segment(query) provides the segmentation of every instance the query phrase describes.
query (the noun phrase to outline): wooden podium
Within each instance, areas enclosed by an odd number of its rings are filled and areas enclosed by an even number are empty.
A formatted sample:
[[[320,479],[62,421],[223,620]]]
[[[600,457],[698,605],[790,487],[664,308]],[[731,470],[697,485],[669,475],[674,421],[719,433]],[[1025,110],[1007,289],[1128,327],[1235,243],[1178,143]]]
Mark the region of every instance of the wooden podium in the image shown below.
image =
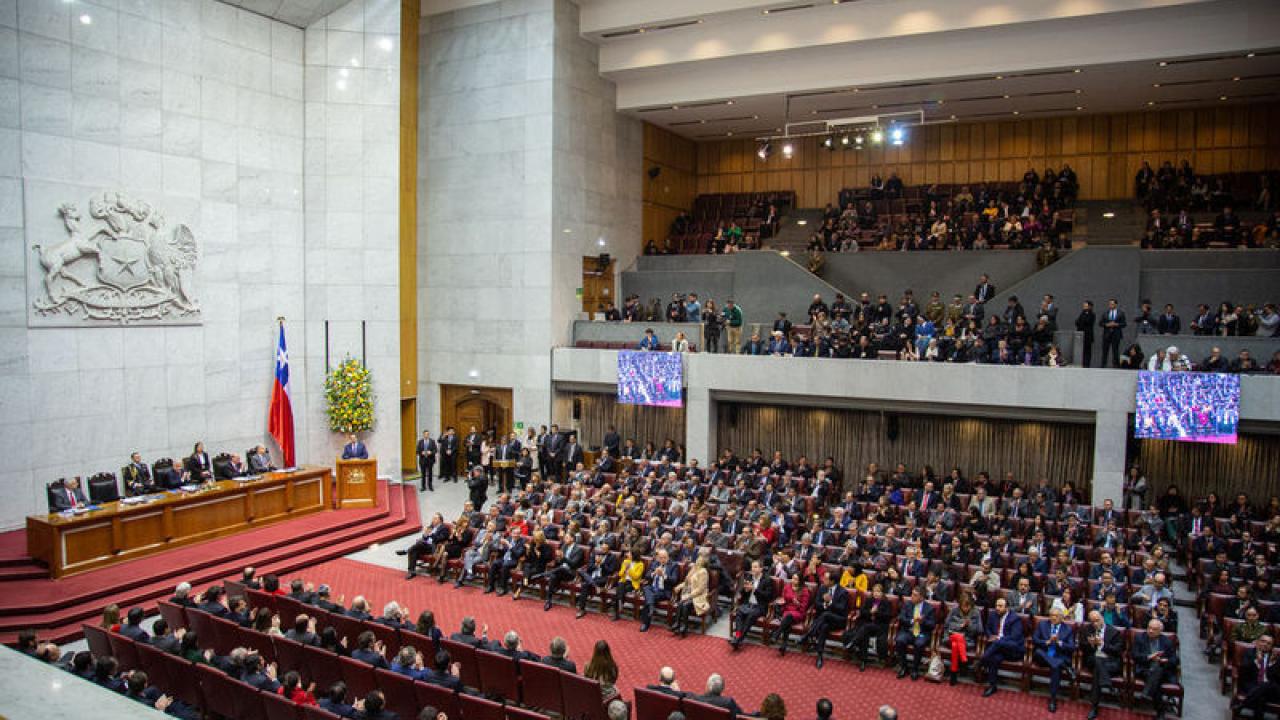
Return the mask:
[[[377,458],[365,459],[344,459],[338,458],[336,462],[337,471],[335,500],[337,508],[357,508],[372,507],[376,505],[377,479]]]

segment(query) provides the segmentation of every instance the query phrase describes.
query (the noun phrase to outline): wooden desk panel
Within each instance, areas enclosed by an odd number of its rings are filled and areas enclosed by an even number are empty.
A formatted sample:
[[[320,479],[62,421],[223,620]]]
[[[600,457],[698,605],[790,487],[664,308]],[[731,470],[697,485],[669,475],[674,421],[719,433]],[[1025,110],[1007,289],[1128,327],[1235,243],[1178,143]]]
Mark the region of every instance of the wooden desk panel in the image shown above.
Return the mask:
[[[105,503],[96,511],[70,516],[55,514],[27,517],[28,555],[47,564],[53,578],[61,577],[276,522],[325,510],[325,496],[333,475],[328,468],[304,467],[293,473],[270,473],[252,482],[219,481],[210,488],[191,493],[162,494],[155,502],[129,506],[117,502]]]

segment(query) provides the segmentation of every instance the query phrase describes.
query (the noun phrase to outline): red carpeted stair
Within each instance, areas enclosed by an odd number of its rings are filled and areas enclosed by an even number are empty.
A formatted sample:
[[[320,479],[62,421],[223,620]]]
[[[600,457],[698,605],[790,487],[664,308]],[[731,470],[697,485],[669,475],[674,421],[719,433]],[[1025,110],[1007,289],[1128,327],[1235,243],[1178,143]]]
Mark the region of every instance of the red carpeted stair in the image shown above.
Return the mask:
[[[938,718],[980,718],[984,720],[1023,720],[1047,717],[1084,720],[1089,704],[1062,698],[1056,715],[1047,713],[1045,693],[1026,694],[1009,684],[991,698],[981,698],[983,686],[967,683],[956,686],[897,679],[893,671],[876,668],[861,672],[843,660],[830,658],[822,670],[815,669],[813,656],[795,653],[780,659],[775,649],[750,644],[734,654],[724,639],[693,634],[685,639],[674,638],[660,623],[643,635],[634,621],[611,622],[607,616],[591,613],[581,620],[574,620],[574,609],[560,605],[545,613],[536,595],[518,602],[485,594],[477,587],[456,590],[427,577],[405,582],[403,571],[339,558],[299,572],[309,582],[331,584],[334,596],[363,594],[378,611],[391,599],[409,607],[414,616],[423,609],[430,609],[446,635],[456,631],[463,616],[475,616],[479,628],[487,625],[490,639],[500,639],[510,628],[519,632],[526,650],[545,655],[552,637],[564,636],[580,672],[590,658],[594,642],[606,639],[621,670],[618,685],[625,699],[634,698],[633,688],[655,682],[662,665],[674,667],[682,690],[702,693],[708,675],[715,671],[725,676],[727,693],[749,712],[756,711],[765,695],[775,691],[783,697],[790,717],[814,717],[817,698],[831,698],[838,718],[874,718],[880,704],[895,705],[900,717],[927,720]],[[1141,714],[1107,707],[1102,715],[1109,720],[1139,720]]]
[[[260,576],[269,573],[280,574],[349,554],[375,543],[393,539],[418,530],[421,525],[413,486],[379,483],[377,507],[368,509],[328,511],[56,580],[49,579],[41,567],[41,578],[31,578],[33,562],[15,554],[13,537],[0,538],[0,641],[8,642],[23,628],[36,628],[41,638],[63,642],[78,638],[80,623],[98,617],[105,605],[115,602],[124,608],[140,605],[150,611],[156,600],[171,595],[175,585],[184,580],[198,586],[237,575],[244,566],[256,567]]]

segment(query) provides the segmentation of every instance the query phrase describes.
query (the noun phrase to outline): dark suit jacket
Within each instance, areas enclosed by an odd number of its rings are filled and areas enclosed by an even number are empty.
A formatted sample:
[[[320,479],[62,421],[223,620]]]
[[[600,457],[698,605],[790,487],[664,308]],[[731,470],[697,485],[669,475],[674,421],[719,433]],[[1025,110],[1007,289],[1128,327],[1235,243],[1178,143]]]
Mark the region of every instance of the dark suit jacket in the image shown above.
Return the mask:
[[[345,718],[351,718],[355,717],[355,710],[352,705],[344,703],[335,703],[327,698],[321,698],[318,702],[319,707],[340,717]]]
[[[565,543],[561,547],[562,555],[561,564],[567,566],[569,570],[575,571],[579,568],[583,566],[586,560],[585,549],[582,543],[575,543],[571,546]]]
[[[743,711],[733,698],[721,695],[714,696],[703,694],[691,697],[695,701],[727,709],[735,716],[743,712]]]
[[[1251,648],[1244,653],[1239,669],[1239,676],[1240,691],[1244,694],[1251,692],[1259,683],[1259,655],[1256,648]],[[1266,681],[1274,685],[1280,683],[1280,658],[1273,656],[1268,660],[1266,676]]]
[[[1107,327],[1107,323],[1111,321],[1111,309],[1105,309],[1098,313],[1098,323],[1104,334],[1111,332],[1120,333],[1127,324],[1124,311],[1117,307],[1114,312],[1116,313],[1116,317],[1115,321],[1119,326],[1113,329]]]
[[[64,487],[55,487],[52,493],[54,504],[53,511],[57,512],[70,509],[72,506],[68,493],[69,488]],[[70,491],[75,496],[78,507],[83,507],[89,504],[81,487]]]
[[[344,444],[342,459],[368,459],[368,455],[367,446],[362,442]]]
[[[207,452],[198,455],[194,454],[184,459],[184,469],[188,472],[193,483],[203,482],[213,477],[213,470],[212,463]]]
[[[463,685],[461,681],[457,678],[448,673],[441,673],[433,669],[429,669],[424,676],[423,681],[432,684],[444,687],[454,691],[462,691]]]
[[[1179,657],[1171,639],[1163,634],[1153,641],[1145,632],[1139,632],[1134,635],[1132,643],[1131,655],[1137,668],[1145,669],[1149,663],[1148,659],[1152,653],[1159,651],[1163,653],[1163,657],[1169,661],[1166,666],[1171,669],[1177,668],[1179,664]]]
[[[922,599],[920,621],[922,635],[927,636],[931,634],[936,623],[935,615],[933,606]],[[899,623],[899,632],[910,632],[913,621],[914,607],[909,600],[902,604],[898,617]]]
[[[651,684],[646,686],[646,689],[679,698],[687,696],[688,693],[671,688],[671,687],[659,684]]]
[[[1021,645],[1025,643],[1025,638],[1022,617],[1013,611],[1009,611],[1005,614],[1002,643]],[[985,631],[988,636],[994,638],[1000,635],[1001,616],[993,611],[988,618]]]
[[[754,604],[762,608],[767,609],[776,597],[775,584],[772,578],[765,572],[765,577],[761,578],[753,594],[750,589],[746,574],[744,574],[738,590],[740,603]]]
[[[119,634],[129,638],[138,642],[149,642],[150,636],[141,626],[128,624],[126,623],[121,625]]]
[[[832,601],[828,603],[828,597],[829,589],[825,587],[820,588],[814,592],[813,601],[815,611],[819,614],[826,612],[842,615],[846,615],[848,611],[848,592],[837,585],[833,587],[835,591]]]
[[[357,648],[351,652],[351,658],[371,665],[377,668],[385,669],[389,669],[389,664],[385,658],[380,654],[373,650],[368,650],[361,648]]]
[[[582,462],[584,457],[582,445],[579,442],[571,445],[566,444],[563,453],[563,460],[568,468],[573,468],[577,463]]]
[[[555,658],[549,655],[543,657],[540,662],[543,664],[558,668],[567,672],[573,673],[577,673],[576,663],[566,658]]]
[[[1059,643],[1055,654],[1063,656],[1069,660],[1073,654],[1076,646],[1074,633],[1071,626],[1067,622],[1059,623],[1058,632]],[[1053,626],[1051,620],[1045,619],[1038,623],[1033,633],[1032,643],[1036,649],[1047,653],[1049,646],[1049,642],[1052,635]]]
[[[165,635],[152,637],[151,645],[169,654],[177,654],[180,646],[180,642],[176,636],[171,633]]]

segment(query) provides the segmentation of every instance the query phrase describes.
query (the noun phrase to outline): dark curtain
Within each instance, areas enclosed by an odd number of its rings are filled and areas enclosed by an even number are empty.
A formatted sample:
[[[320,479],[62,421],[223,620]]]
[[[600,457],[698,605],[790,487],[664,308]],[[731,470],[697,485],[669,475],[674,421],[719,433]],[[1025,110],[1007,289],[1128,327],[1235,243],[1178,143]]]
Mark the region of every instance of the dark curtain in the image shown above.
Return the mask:
[[[827,456],[832,456],[848,482],[860,480],[864,468],[873,461],[886,470],[901,462],[916,474],[927,464],[941,477],[957,465],[967,478],[985,470],[997,480],[1008,472],[1025,485],[1046,476],[1054,486],[1070,480],[1087,498],[1092,474],[1094,426],[1087,424],[1059,423],[1038,421],[956,418],[941,416],[870,411],[720,403],[718,413],[718,448],[731,448],[742,458],[758,447],[768,458],[775,449],[791,460],[805,454],[812,463],[819,463]]]
[[[1240,434],[1235,445],[1157,440],[1138,440],[1136,460],[1156,494],[1162,494],[1170,483],[1178,485],[1181,494],[1188,497],[1202,497],[1211,492],[1217,492],[1226,503],[1238,492],[1246,492],[1254,503],[1265,503],[1270,496],[1280,492],[1280,435]]]
[[[614,425],[623,440],[632,439],[642,448],[646,442],[652,441],[656,447],[661,447],[665,439],[671,439],[681,448],[685,442],[685,408],[680,408],[623,404],[616,403],[616,397],[610,394],[580,393],[573,397],[580,407],[578,426],[583,443],[589,447],[600,447],[608,425]]]

